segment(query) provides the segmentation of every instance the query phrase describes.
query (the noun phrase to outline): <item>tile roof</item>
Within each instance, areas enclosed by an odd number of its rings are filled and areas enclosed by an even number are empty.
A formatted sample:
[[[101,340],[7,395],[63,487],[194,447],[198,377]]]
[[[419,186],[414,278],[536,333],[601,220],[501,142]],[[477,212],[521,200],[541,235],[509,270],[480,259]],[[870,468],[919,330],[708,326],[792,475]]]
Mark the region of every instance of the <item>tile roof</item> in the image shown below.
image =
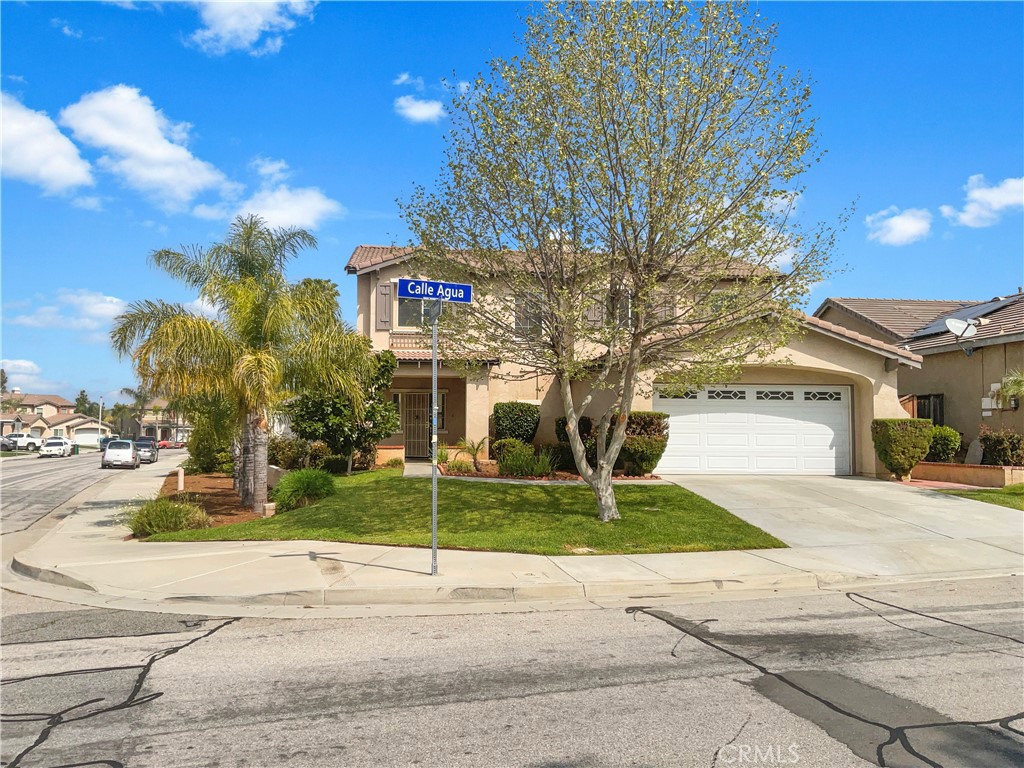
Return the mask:
[[[964,343],[973,344],[988,341],[997,342],[1000,337],[1015,335],[1024,335],[1024,292],[1007,297],[1011,302],[983,316],[983,322],[976,326],[978,331]],[[956,337],[948,331],[910,340],[907,345],[915,352],[925,352],[956,344]],[[978,304],[987,304],[987,300]]]
[[[17,400],[20,406],[37,406],[46,403],[61,406],[73,406],[74,402],[68,400],[58,395],[48,394],[34,394],[22,393],[18,394],[8,393],[8,397],[12,400]]]
[[[945,314],[967,307],[978,302],[961,300],[944,301],[938,300],[877,299],[855,298],[834,298],[830,297],[815,311],[814,316],[818,316],[832,305],[848,312],[887,333],[895,339],[902,340]]]
[[[370,268],[383,265],[403,259],[413,253],[414,249],[410,247],[359,245],[354,250],[345,268],[346,272],[350,274],[356,274]]]
[[[896,357],[901,360],[917,363],[922,363],[922,357],[907,349],[890,344],[830,322],[826,321],[814,316],[804,316],[803,321],[809,326],[863,345],[868,346]]]
[[[368,269],[402,261],[414,253],[417,248],[411,247],[360,245],[355,248],[345,268],[347,274],[358,274]],[[726,279],[748,277],[755,274],[763,276],[770,276],[771,272],[765,268],[745,265],[736,265],[725,270],[721,276]]]

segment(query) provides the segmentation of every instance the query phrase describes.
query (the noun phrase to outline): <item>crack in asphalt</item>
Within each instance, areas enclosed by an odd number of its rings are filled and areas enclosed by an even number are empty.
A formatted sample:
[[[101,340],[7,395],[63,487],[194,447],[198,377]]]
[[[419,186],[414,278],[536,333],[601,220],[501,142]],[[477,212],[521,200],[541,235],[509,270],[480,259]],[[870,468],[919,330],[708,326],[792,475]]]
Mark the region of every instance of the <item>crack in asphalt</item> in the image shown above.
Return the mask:
[[[220,630],[241,620],[237,617],[224,621],[184,643],[157,651],[150,655],[143,664],[106,667],[33,675],[0,681],[0,686],[12,685],[41,679],[67,677],[100,673],[137,670],[136,679],[129,694],[121,701],[83,714],[72,715],[76,710],[105,701],[102,697],[81,702],[55,713],[5,713],[0,716],[0,723],[46,722],[34,742],[20,752],[9,762],[0,763],[7,768],[18,768],[29,754],[47,741],[55,729],[63,725],[89,719],[98,716],[147,704],[161,697],[163,692],[141,695],[141,691],[156,663],[185,649],[211,636]],[[109,766],[113,768],[124,768],[124,764],[114,760],[102,760],[90,762],[71,764],[55,768],[77,768],[81,766]]]
[[[856,723],[876,728],[887,734],[885,740],[875,744],[874,753],[877,766],[889,766],[884,749],[898,743],[907,755],[932,768],[944,768],[942,763],[918,750],[911,741],[910,733],[940,728],[997,726],[1004,731],[1024,736],[1024,731],[1010,724],[1024,718],[1024,711],[1000,717],[983,720],[942,721],[903,725],[893,725],[858,714],[793,680],[794,674],[775,672],[751,658],[731,649],[713,639],[712,632],[705,627],[706,621],[693,621],[665,611],[642,606],[634,606],[624,609],[631,615],[644,614],[661,621],[700,643],[728,656],[757,671],[763,676],[806,699],[821,705],[831,712]],[[1016,639],[942,619],[937,619],[985,634],[997,636],[1018,643],[1022,642]],[[856,752],[855,745],[847,741],[846,745]],[[906,610],[926,617],[918,611]],[[999,736],[999,731],[988,733]]]
[[[1024,646],[1024,641],[1011,636],[985,630],[880,600],[856,592],[848,592],[844,595],[856,604],[870,611],[884,621],[895,627],[929,637],[946,641],[954,644],[974,648],[970,644],[947,637],[904,625],[890,619],[871,606],[864,603],[870,602],[878,604],[896,610],[978,633],[1010,641]],[[1024,659],[1024,655],[1009,652],[996,649],[980,648],[979,650]]]

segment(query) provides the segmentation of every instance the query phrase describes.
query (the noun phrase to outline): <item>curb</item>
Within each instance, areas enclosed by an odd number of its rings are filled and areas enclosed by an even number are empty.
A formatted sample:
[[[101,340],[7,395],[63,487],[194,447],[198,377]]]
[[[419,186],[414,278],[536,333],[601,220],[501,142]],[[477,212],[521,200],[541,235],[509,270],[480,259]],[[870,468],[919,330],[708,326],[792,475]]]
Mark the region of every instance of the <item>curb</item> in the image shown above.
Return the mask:
[[[97,593],[97,591],[93,586],[55,570],[35,566],[21,561],[15,555],[10,564],[11,570],[20,575],[42,582],[64,587]]]

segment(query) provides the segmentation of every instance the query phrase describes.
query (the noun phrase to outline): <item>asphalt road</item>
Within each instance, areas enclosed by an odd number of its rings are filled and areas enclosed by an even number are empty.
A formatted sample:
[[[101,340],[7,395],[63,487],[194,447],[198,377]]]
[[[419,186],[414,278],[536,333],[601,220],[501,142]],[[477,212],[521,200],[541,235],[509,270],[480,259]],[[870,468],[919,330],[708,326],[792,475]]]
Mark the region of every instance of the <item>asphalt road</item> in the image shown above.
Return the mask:
[[[27,457],[5,458],[0,461],[0,530],[5,534],[24,530],[87,487],[103,479],[107,472],[100,469],[98,451],[85,451],[78,456],[41,458],[34,454]]]
[[[3,592],[2,765],[17,766],[535,766],[539,767],[792,765],[837,767],[870,765],[993,768],[1024,765],[1024,643],[1022,639],[1020,578],[937,583],[855,593],[520,614],[339,620],[214,619],[79,608]]]

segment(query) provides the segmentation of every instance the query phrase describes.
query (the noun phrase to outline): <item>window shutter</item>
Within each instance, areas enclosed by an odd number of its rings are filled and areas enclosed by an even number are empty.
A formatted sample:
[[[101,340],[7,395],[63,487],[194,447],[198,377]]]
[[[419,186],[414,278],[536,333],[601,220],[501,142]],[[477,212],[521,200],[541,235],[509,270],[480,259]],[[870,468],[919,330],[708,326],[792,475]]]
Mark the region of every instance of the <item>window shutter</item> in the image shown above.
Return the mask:
[[[392,312],[393,308],[392,293],[393,285],[388,282],[386,283],[380,283],[377,288],[376,315],[376,330],[390,330],[392,327]]]

